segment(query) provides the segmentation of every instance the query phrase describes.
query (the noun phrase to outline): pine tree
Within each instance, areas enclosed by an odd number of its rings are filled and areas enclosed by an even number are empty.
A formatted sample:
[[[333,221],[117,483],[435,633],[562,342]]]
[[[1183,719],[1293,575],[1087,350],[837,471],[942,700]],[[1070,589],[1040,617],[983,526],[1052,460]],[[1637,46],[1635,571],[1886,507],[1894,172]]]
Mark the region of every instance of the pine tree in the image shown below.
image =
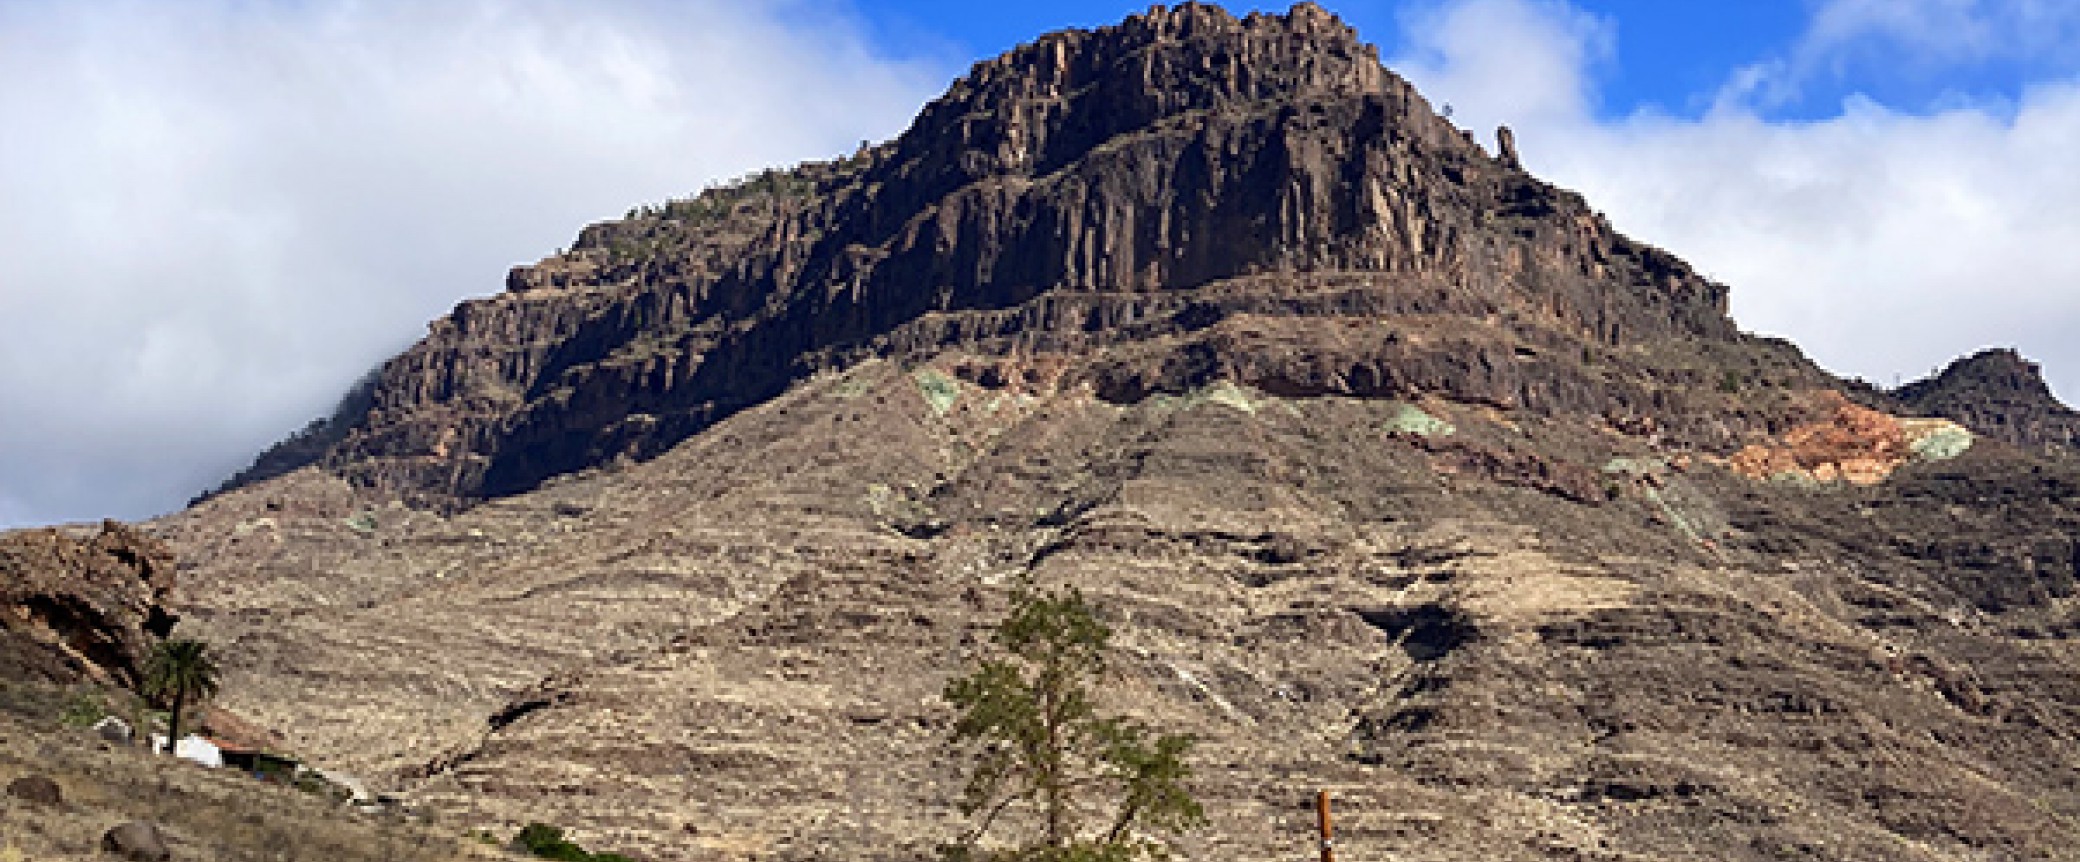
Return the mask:
[[[1038,592],[1027,583],[1016,592],[1011,610],[993,632],[994,655],[980,659],[968,674],[950,681],[943,696],[961,712],[954,728],[954,744],[975,759],[959,807],[976,822],[958,842],[944,848],[948,859],[969,862],[1123,862],[1161,851],[1148,832],[1180,834],[1204,824],[1203,810],[1188,792],[1190,735],[1162,734],[1125,718],[1100,716],[1092,690],[1107,674],[1106,658],[1112,634],[1079,591]],[[1022,808],[1031,816],[1024,839],[1001,849],[984,849],[979,844],[1007,812]],[[1094,796],[1110,802],[1111,814],[1099,821],[1090,806]]]

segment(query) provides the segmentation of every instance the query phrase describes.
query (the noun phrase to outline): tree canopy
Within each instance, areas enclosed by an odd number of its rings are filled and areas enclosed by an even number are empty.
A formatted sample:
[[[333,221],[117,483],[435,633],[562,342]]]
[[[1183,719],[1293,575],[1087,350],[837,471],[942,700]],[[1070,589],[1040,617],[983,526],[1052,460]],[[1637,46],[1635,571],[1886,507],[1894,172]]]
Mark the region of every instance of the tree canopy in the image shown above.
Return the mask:
[[[967,862],[1121,862],[1160,852],[1149,832],[1180,834],[1204,824],[1204,813],[1185,786],[1192,772],[1186,759],[1195,740],[1187,734],[1164,734],[1122,717],[1101,715],[1093,697],[1094,686],[1108,675],[1107,657],[1112,633],[1078,590],[1043,592],[1023,583],[992,638],[993,651],[948,685],[943,696],[961,712],[954,726],[954,744],[974,759],[959,807],[976,822],[959,841],[944,848],[949,859]],[[1022,837],[996,849],[982,847],[982,841],[1012,813],[1023,821]]]
[[[186,706],[215,696],[219,691],[220,671],[205,642],[191,639],[169,639],[159,643],[148,658],[144,668],[143,694],[169,706],[168,753],[172,753],[180,738],[181,717]]]

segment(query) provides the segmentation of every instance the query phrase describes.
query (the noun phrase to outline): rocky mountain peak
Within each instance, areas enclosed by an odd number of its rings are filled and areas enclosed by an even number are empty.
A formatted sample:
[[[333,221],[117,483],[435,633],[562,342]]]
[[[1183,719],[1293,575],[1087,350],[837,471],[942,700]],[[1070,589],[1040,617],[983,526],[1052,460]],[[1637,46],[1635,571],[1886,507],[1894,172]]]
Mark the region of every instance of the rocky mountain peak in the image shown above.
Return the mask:
[[[1008,380],[1043,356],[1050,386],[1087,386],[1115,404],[1225,381],[1293,394],[1448,398],[1529,410],[1635,414],[1668,409],[1651,374],[1703,376],[1642,344],[1744,344],[1726,313],[1726,291],[1665,252],[1623,238],[1577,195],[1543,183],[1446,122],[1343,23],[1314,5],[1238,18],[1211,5],[1154,8],[1113,27],[1053,33],[971,69],[896,139],[840,160],[775,171],[585,229],[571,251],[513,271],[503,295],[464,303],[322,423],[265,455],[231,487],[317,463],[362,484],[441,508],[529,490],[548,478],[625,459],[645,460],[813,375],[877,356],[912,363],[953,352],[975,357],[979,376]],[[1677,421],[1728,447],[1741,423]],[[1624,374],[1583,364],[1620,348]]]
[[[1920,412],[1953,419],[1981,434],[2025,446],[2070,446],[2080,439],[2080,415],[2058,400],[2044,379],[2039,366],[2011,348],[1991,348],[1957,360],[1932,377],[1905,385],[1893,394]]]
[[[1381,95],[1404,101],[1416,98],[1408,84],[1380,66],[1375,48],[1361,42],[1349,26],[1314,4],[1300,4],[1284,15],[1251,14],[1239,19],[1217,6],[1191,3],[1155,8],[1113,27],[1052,33],[1000,57],[980,63],[923,110],[914,126],[896,141],[896,150],[924,158],[954,178],[973,179],[993,174],[1042,175],[1056,170],[1116,136],[1203,111],[1242,110],[1262,102]],[[1454,133],[1427,109],[1408,116],[1409,131],[1441,140]]]

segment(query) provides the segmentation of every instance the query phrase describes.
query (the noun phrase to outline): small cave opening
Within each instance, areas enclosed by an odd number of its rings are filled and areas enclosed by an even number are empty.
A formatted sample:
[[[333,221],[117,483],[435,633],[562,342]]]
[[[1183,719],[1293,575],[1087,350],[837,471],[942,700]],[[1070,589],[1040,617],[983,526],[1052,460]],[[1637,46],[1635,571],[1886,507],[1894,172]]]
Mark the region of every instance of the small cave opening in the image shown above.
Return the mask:
[[[1395,642],[1411,660],[1422,662],[1434,661],[1478,639],[1480,632],[1473,619],[1462,611],[1434,603],[1428,603],[1409,607],[1354,609],[1360,618]]]
[[[503,730],[528,715],[558,705],[568,698],[567,694],[558,693],[553,695],[539,695],[517,699],[509,702],[487,719],[490,730],[494,732]]]
[[[177,614],[172,613],[162,606],[154,604],[150,607],[146,620],[143,625],[144,629],[154,636],[162,640],[170,637],[180,618]]]

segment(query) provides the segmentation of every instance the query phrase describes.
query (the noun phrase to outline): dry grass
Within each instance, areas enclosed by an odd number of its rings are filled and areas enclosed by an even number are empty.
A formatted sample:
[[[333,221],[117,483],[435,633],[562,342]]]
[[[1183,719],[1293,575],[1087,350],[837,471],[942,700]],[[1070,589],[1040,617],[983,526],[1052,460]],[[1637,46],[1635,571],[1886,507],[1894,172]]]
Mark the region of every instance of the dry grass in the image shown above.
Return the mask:
[[[56,721],[64,693],[45,688],[0,683],[0,787],[26,774],[48,775],[63,788],[64,802],[54,810],[0,795],[0,862],[52,862],[56,860],[102,860],[99,839],[111,827],[130,820],[146,820],[160,825],[177,862],[345,862],[349,860],[380,860],[400,862],[513,858],[497,849],[460,837],[464,827],[361,814],[336,802],[287,787],[265,784],[234,772],[210,769],[149,754],[142,749],[109,745],[86,732],[63,727]]]

